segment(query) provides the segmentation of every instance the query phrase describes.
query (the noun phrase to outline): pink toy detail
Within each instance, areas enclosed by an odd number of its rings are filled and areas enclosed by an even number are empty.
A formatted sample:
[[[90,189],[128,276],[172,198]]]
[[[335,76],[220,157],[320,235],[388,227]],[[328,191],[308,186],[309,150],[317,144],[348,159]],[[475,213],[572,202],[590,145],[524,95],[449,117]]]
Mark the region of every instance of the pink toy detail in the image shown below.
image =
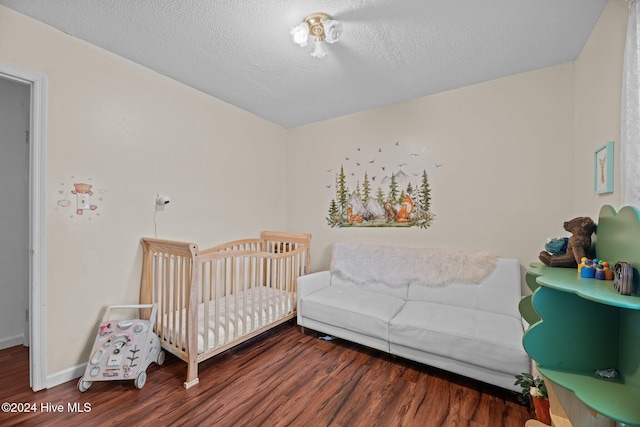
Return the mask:
[[[100,325],[100,336],[103,336],[107,334],[112,333],[111,327],[111,323],[106,323],[108,324]]]

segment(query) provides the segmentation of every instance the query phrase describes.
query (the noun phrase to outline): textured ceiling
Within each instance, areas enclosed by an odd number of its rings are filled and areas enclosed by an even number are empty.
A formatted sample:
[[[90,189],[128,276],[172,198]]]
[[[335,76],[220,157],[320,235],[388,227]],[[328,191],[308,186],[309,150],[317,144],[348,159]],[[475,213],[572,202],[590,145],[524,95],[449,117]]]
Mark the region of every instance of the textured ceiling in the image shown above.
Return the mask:
[[[287,0],[1,0],[1,4],[81,39],[131,60],[273,122],[288,128],[527,71],[571,61],[577,58],[608,0]],[[344,32],[340,42],[327,46],[328,54],[324,59],[311,58],[312,43],[303,49],[291,42],[288,30],[312,12],[323,12],[344,23]]]

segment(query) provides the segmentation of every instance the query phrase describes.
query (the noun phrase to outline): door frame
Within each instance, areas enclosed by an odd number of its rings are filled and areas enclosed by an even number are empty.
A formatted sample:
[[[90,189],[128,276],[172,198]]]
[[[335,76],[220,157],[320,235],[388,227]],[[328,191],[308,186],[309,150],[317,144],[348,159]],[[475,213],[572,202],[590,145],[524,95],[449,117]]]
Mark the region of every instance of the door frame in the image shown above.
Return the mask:
[[[0,78],[26,84],[30,87],[29,142],[29,231],[28,241],[29,253],[29,333],[30,349],[29,353],[30,373],[30,386],[34,392],[46,388],[46,329],[45,324],[46,310],[45,286],[46,278],[45,263],[46,249],[46,209],[45,200],[47,121],[47,76],[15,65],[0,61]]]

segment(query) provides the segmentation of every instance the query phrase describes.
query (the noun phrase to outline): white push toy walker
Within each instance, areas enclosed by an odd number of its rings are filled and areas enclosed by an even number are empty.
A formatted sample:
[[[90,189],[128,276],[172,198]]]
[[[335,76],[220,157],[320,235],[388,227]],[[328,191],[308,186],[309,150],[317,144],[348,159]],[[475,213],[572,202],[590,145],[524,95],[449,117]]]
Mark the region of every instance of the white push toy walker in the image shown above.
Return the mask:
[[[157,304],[141,304],[139,305],[115,305],[107,307],[103,320],[99,328],[84,375],[79,380],[77,387],[80,392],[86,392],[94,381],[133,380],[136,388],[140,389],[146,384],[146,370],[152,361],[160,365],[164,363],[165,355],[160,346],[159,340],[153,329],[157,313]],[[135,319],[131,320],[108,320],[111,310],[124,309],[140,309],[143,308],[151,308],[150,320]]]

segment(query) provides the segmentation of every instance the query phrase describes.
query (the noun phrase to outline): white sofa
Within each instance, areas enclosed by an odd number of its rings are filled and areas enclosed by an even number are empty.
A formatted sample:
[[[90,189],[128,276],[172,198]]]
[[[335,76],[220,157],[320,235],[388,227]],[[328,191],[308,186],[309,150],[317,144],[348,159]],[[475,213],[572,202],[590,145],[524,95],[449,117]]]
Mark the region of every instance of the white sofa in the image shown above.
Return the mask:
[[[519,261],[515,259],[497,258],[493,269],[478,283],[451,283],[433,287],[412,279],[402,286],[389,286],[375,279],[357,283],[334,268],[335,247],[331,270],[314,273],[297,278],[297,321],[300,326],[347,340],[511,390],[520,390],[514,385],[515,375],[530,371],[530,360],[522,345],[523,323],[517,307],[521,297]]]

